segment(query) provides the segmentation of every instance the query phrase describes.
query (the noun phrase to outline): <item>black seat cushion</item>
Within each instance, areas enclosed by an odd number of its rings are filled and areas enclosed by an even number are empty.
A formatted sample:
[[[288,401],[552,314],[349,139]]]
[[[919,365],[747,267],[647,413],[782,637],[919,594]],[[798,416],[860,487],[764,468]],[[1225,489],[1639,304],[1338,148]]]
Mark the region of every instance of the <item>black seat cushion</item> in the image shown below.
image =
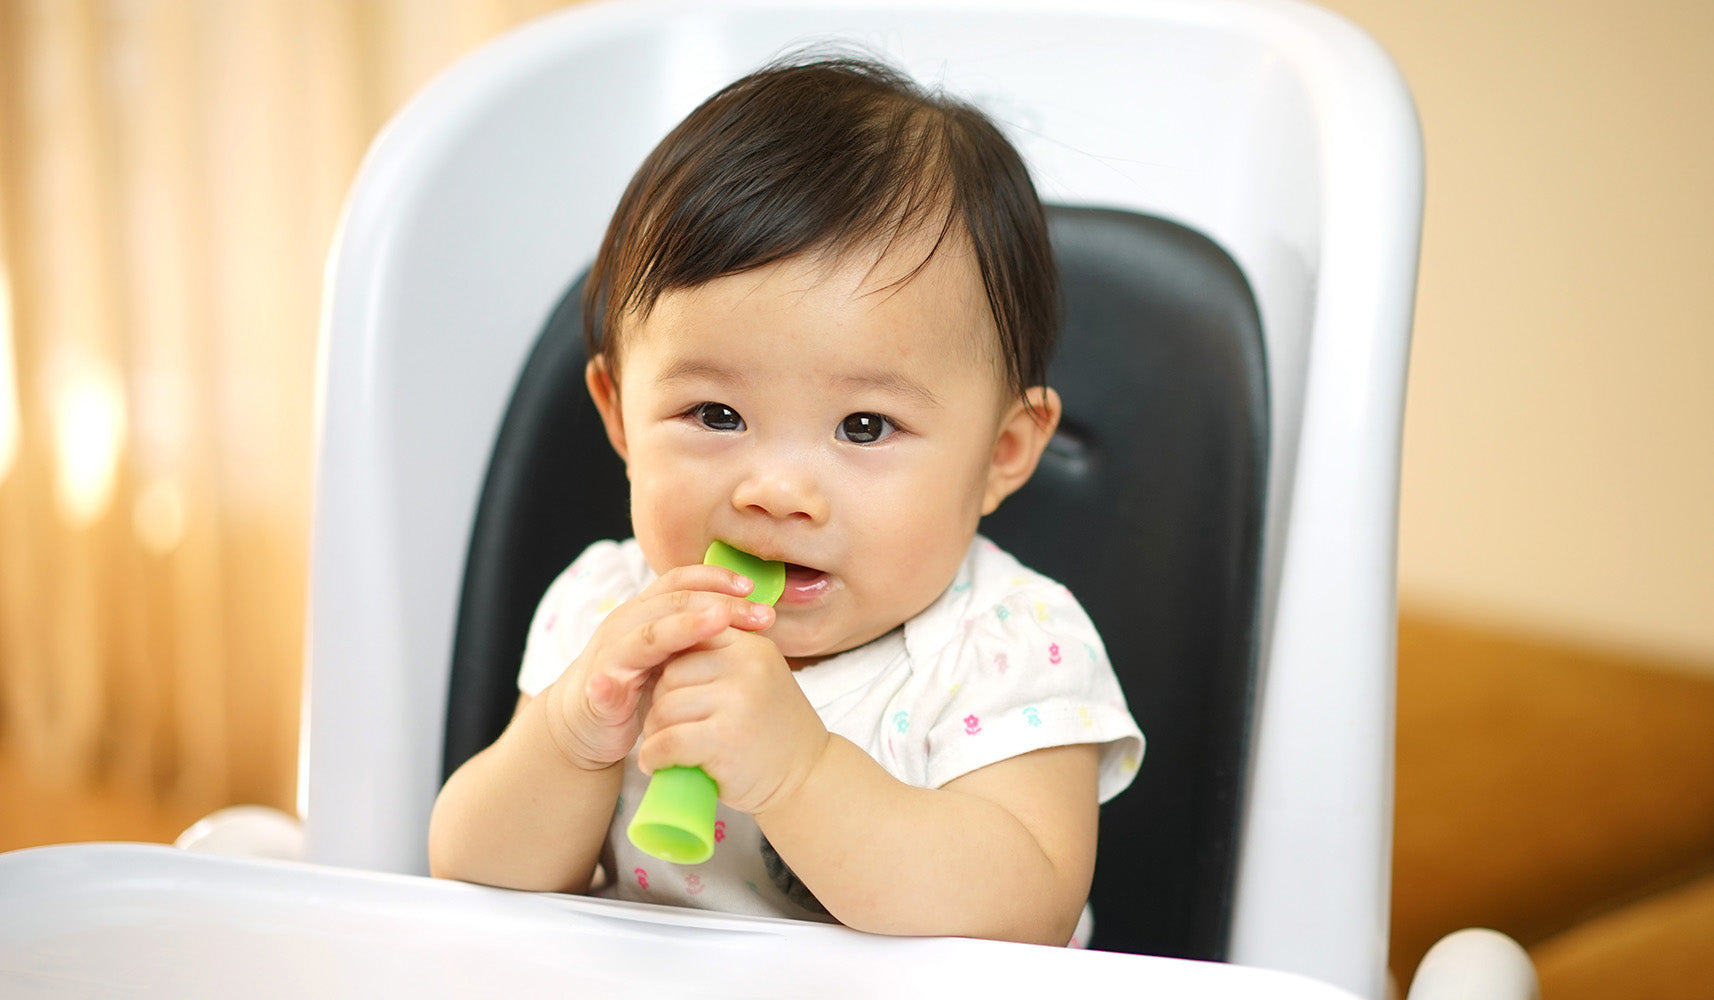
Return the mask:
[[[1262,518],[1268,433],[1265,357],[1255,302],[1238,267],[1211,240],[1166,220],[1111,210],[1053,207],[1050,223],[1065,290],[1066,323],[1050,379],[1065,401],[1065,418],[1035,477],[983,524],[983,531],[1023,561],[1071,587],[1099,627],[1149,746],[1134,787],[1104,807],[1095,884],[1096,948],[1196,958],[1223,959],[1228,931],[1255,672]],[[524,368],[498,438],[474,525],[456,632],[444,750],[445,775],[498,737],[516,702],[516,675],[531,614],[547,585],[591,540],[629,536],[627,480],[584,389],[579,281],[554,310]]]

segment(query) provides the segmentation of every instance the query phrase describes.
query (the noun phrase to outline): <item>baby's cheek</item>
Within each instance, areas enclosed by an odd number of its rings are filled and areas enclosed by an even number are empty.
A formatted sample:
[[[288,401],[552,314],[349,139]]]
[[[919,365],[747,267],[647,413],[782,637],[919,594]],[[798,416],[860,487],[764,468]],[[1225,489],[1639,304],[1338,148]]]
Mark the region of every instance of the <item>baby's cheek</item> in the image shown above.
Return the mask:
[[[700,524],[693,535],[683,511],[673,511],[671,503],[656,503],[641,491],[633,489],[632,530],[652,571],[659,575],[678,567],[702,562],[702,549],[706,543],[698,544],[701,533]]]
[[[915,545],[900,550],[887,564],[888,572],[877,589],[880,600],[888,604],[894,624],[913,618],[935,602],[953,583],[969,546],[970,536],[949,531],[936,538],[920,538]]]

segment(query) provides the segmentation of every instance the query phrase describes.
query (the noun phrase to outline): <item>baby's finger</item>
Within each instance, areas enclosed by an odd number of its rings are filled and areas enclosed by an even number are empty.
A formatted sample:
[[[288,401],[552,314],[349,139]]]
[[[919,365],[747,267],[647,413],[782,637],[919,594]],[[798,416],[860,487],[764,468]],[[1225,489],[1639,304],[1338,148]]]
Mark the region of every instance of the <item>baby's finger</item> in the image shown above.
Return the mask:
[[[735,598],[721,598],[684,591],[676,591],[658,598],[646,607],[648,612],[637,625],[620,636],[615,651],[619,660],[634,670],[650,670],[678,654],[717,640],[730,628],[753,630],[765,628],[773,621],[773,609]]]
[[[721,626],[729,626],[749,631],[758,631],[770,627],[776,618],[772,606],[759,604],[740,597],[689,590],[672,590],[661,594],[636,600],[629,625],[635,628],[645,628],[649,621],[663,619],[677,615],[700,613],[702,609],[713,608],[719,609],[716,614]]]
[[[648,585],[639,595],[640,600],[677,590],[704,591],[738,597],[747,597],[754,589],[755,583],[748,578],[723,567],[703,564],[694,564],[670,569]]]
[[[651,774],[662,767],[677,766],[706,766],[714,761],[722,741],[710,734],[711,725],[707,717],[702,717],[653,727],[652,731],[647,727],[637,746],[638,763],[643,772]]]
[[[620,605],[599,625],[596,641],[607,645],[620,637],[641,629],[658,629],[652,623],[674,616],[693,615],[702,609],[715,608],[724,609],[715,613],[719,620],[709,619],[699,627],[711,631],[729,625],[752,631],[768,628],[773,622],[772,609],[732,595],[685,589],[656,590],[652,585],[636,597]],[[683,648],[699,640],[700,636],[687,640]],[[640,665],[647,668],[656,660]],[[667,654],[676,650],[668,647]]]
[[[720,693],[709,685],[698,685],[687,687],[669,687],[657,683],[649,709],[644,718],[642,733],[645,739],[664,728],[702,721],[712,715]]]
[[[598,722],[609,723],[617,722],[629,717],[635,711],[640,698],[641,685],[626,683],[606,673],[595,673],[585,682],[585,694],[592,713]]]
[[[739,631],[727,630],[723,635],[715,637],[672,659],[657,673],[657,683],[663,692],[709,684],[732,675],[733,671],[743,669],[742,662],[722,653],[745,633]]]

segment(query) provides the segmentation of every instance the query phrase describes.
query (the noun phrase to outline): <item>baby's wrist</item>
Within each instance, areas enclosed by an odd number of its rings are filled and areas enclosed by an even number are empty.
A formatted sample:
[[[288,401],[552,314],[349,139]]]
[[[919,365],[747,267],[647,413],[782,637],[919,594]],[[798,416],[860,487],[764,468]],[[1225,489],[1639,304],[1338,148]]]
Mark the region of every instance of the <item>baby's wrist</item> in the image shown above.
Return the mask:
[[[765,815],[772,816],[787,815],[805,799],[831,766],[832,749],[835,741],[832,734],[824,731],[820,743],[811,754],[807,754],[807,763],[791,770],[775,791],[751,814],[760,822]]]
[[[560,763],[581,771],[598,772],[617,766],[620,760],[606,759],[602,756],[591,752],[588,742],[580,738],[567,720],[567,713],[555,709],[535,713],[537,723],[532,728],[538,736],[533,742],[542,753],[551,755]],[[548,702],[552,698],[544,696],[536,702]],[[543,708],[557,708],[545,704]],[[551,690],[547,694],[558,693]]]

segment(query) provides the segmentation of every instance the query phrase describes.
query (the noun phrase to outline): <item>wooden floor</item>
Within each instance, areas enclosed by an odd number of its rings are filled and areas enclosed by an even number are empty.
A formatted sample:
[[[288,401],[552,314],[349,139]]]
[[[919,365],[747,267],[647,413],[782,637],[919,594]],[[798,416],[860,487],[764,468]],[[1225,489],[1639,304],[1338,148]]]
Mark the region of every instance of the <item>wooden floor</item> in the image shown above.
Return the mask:
[[[1433,940],[1463,926],[1492,926],[1521,940],[1537,959],[1545,1000],[1702,998],[1714,994],[1714,674],[1698,676],[1632,657],[1583,650],[1417,617],[1406,617],[1400,626],[1392,965],[1403,983]],[[23,770],[0,743],[0,851],[71,840],[169,841],[207,811],[209,804],[158,802],[145,794],[116,787],[63,788]]]

